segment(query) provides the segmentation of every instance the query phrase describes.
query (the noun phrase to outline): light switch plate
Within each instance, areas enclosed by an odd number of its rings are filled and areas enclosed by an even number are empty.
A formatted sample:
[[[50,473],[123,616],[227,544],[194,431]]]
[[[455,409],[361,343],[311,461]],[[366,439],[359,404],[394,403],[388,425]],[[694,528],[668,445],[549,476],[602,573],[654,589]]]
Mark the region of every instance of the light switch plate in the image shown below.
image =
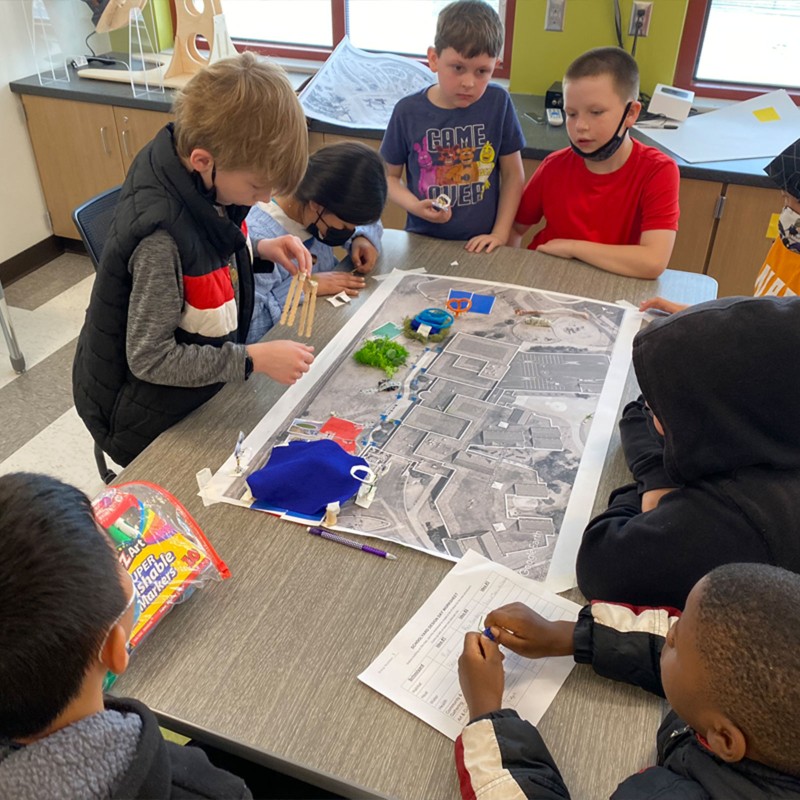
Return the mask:
[[[564,23],[566,0],[547,0],[545,26],[545,31],[564,31]]]

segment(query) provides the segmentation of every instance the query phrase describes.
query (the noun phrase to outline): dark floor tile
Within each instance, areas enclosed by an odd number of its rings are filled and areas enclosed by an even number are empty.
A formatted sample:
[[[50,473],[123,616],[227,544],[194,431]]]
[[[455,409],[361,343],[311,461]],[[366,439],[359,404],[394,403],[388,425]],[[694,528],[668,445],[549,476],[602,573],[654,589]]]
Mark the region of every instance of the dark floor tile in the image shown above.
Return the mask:
[[[71,372],[77,338],[0,389],[0,405],[4,422],[0,427],[0,463],[8,457],[72,407]]]
[[[8,305],[32,311],[81,281],[93,273],[92,263],[87,256],[70,253],[66,253],[4,288]]]

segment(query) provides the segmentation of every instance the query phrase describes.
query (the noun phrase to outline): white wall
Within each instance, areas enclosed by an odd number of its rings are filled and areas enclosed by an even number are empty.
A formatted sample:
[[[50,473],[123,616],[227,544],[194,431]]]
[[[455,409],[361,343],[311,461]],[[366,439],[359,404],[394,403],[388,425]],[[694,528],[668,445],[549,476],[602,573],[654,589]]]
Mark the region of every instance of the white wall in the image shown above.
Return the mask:
[[[46,217],[46,207],[40,186],[34,157],[28,136],[19,96],[12,94],[8,86],[9,82],[36,73],[36,65],[28,32],[28,21],[31,13],[29,0],[0,0],[0,264],[53,234]],[[58,30],[59,43],[68,59],[85,52],[84,38],[92,31],[90,8],[80,0],[43,0]],[[104,50],[108,48],[108,38],[95,36],[91,44]],[[53,146],[58,146],[58,132],[54,132]]]

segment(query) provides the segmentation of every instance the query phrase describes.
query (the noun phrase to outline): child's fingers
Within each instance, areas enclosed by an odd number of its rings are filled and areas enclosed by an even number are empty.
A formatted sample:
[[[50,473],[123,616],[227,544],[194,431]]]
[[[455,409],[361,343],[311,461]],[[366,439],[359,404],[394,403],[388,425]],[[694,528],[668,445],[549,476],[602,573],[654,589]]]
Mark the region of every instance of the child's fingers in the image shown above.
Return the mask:
[[[512,631],[516,629],[515,625],[519,623],[530,615],[531,611],[528,607],[521,603],[512,603],[500,607],[492,611],[485,617],[485,626],[495,626],[507,629]]]
[[[484,659],[484,651],[481,644],[481,634],[474,632],[467,632],[464,640],[463,655],[468,658],[477,659]]]
[[[499,648],[500,641],[498,640],[494,641],[488,637],[482,634],[478,634],[478,638],[479,644],[482,649],[484,659],[491,662],[504,660],[504,656]]]
[[[529,641],[520,637],[511,631],[493,626],[490,630],[497,644],[505,646],[512,650],[516,650],[525,647],[529,645]]]

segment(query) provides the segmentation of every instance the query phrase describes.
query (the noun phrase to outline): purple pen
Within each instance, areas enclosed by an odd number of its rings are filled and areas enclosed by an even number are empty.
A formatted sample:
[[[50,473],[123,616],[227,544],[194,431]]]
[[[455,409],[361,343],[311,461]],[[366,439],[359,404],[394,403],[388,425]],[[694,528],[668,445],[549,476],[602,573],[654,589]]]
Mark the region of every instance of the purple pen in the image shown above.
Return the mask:
[[[396,560],[396,556],[379,549],[345,538],[331,531],[318,527],[309,527],[308,532],[312,534],[331,541],[381,557],[392,560]]]

